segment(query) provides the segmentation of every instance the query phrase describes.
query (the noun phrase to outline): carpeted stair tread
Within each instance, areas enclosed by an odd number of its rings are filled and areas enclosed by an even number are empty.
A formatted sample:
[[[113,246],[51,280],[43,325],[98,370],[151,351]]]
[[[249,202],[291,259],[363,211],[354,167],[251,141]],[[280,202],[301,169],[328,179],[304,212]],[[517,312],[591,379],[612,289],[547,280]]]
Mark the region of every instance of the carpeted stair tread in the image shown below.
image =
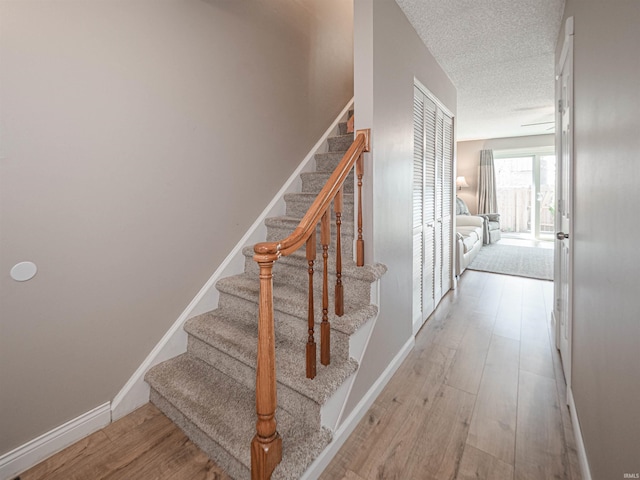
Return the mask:
[[[268,228],[271,227],[286,229],[290,229],[291,233],[300,223],[300,218],[285,215],[283,216],[269,217],[265,219],[265,224]],[[345,220],[342,220],[341,231],[345,234],[353,232],[354,222]],[[332,235],[335,235],[336,231],[335,225],[331,225],[331,229]],[[346,243],[344,239],[342,243]]]
[[[346,152],[323,152],[321,153],[317,153],[313,156],[316,162],[316,171],[322,171],[333,172],[340,162]]]
[[[340,135],[330,137],[327,139],[329,151],[334,152],[345,152],[350,147],[354,140],[354,136],[353,132],[348,134]]]
[[[158,394],[181,412],[191,423],[243,464],[246,468],[250,470],[250,443],[255,433],[255,392],[203,362],[186,353],[153,367],[144,378]],[[330,442],[330,433],[321,429],[316,430],[305,428],[283,409],[279,408],[277,412],[278,431],[283,439],[283,462],[278,466],[280,478],[297,478],[307,467],[313,458],[305,459],[305,450],[320,451]],[[297,446],[303,442],[306,448],[301,451]],[[185,425],[178,425],[184,429]]]
[[[288,193],[284,195],[285,201],[290,200],[309,200],[314,201],[318,194],[313,192],[300,192],[298,193]],[[345,195],[343,198],[343,204],[354,204],[354,197]]]
[[[319,193],[331,176],[332,172],[317,171],[313,172],[304,172],[299,175],[302,181],[302,193]],[[343,186],[344,194],[353,194],[354,190],[353,169],[345,179]]]
[[[342,266],[342,274],[343,282],[350,278],[372,283],[382,277],[387,269],[385,265],[380,263],[372,264],[366,264],[360,267],[356,265],[355,261],[343,259]],[[306,271],[308,265],[304,249],[300,249],[287,256],[283,256],[278,259],[276,263],[285,263],[291,265],[298,266]],[[254,254],[254,250],[252,246],[243,247],[243,255],[248,258],[253,258]],[[315,263],[314,268],[317,274],[322,271],[322,257],[317,257]],[[329,268],[329,274],[335,274],[335,263],[330,261]],[[321,281],[319,276],[315,278],[316,283]]]
[[[321,425],[323,410],[344,382],[357,371],[358,364],[350,355],[350,336],[378,313],[378,307],[371,304],[372,286],[387,270],[382,263],[357,267],[354,260],[354,172],[350,171],[344,185],[342,225],[342,282],[344,286],[345,314],[338,318],[334,312],[336,248],[337,244],[335,214],[331,204],[331,241],[327,268],[329,276],[329,319],[331,327],[331,365],[323,366],[320,362],[320,325],[322,314],[322,272],[324,268],[320,240],[320,225],[316,226],[317,241],[314,282],[317,362],[316,378],[306,379],[306,359],[308,292],[308,265],[304,245],[288,256],[279,258],[274,267],[273,292],[278,396],[277,429],[283,440],[283,459],[272,474],[272,480],[298,480],[331,441],[331,432]],[[245,257],[245,273],[220,279],[215,285],[219,292],[218,309],[190,318],[183,327],[188,337],[186,353],[156,365],[147,372],[145,379],[151,388],[150,399],[233,478],[250,479],[250,444],[255,432],[255,378],[257,354],[259,279],[252,245],[241,251]],[[301,193],[285,193],[286,215],[265,219],[267,241],[281,241],[292,233],[353,142],[354,133],[347,134],[347,121],[338,123],[337,134],[327,139],[328,151],[315,154],[316,170],[300,174]]]
[[[294,286],[274,278],[273,285],[273,297],[274,311],[297,317],[306,323],[307,319],[308,303],[306,285],[300,286]],[[377,307],[373,305],[353,305],[345,300],[344,310],[345,314],[341,317],[336,316],[329,308],[329,320],[331,324],[331,328],[348,335],[353,333],[371,318],[377,314]],[[220,279],[215,286],[222,293],[238,297],[251,302],[258,303],[259,289],[259,279],[253,275],[245,274],[241,274]],[[318,307],[316,307],[316,316],[318,313]],[[333,305],[331,299],[329,305]]]
[[[317,193],[289,193],[284,195],[284,197],[286,204],[286,215],[289,216],[302,219],[317,197]],[[354,197],[351,195],[343,195],[343,206],[342,217],[343,221],[349,220],[353,221],[354,215]],[[335,220],[334,204],[332,201],[330,210],[332,218]]]
[[[299,218],[283,215],[285,216],[272,217],[266,218],[264,223],[267,228],[267,241],[274,242],[278,242],[287,238],[298,226],[300,222]],[[347,238],[352,238],[354,234],[354,222],[343,220],[341,226],[343,259],[348,256],[352,256],[353,246],[353,241],[346,241]],[[335,247],[337,240],[337,230],[334,222],[331,223],[331,239],[330,252],[335,252]],[[317,238],[316,245],[318,253],[322,252],[322,247],[320,241],[320,221],[316,228],[316,234]],[[305,243],[297,250],[305,251]]]
[[[276,335],[277,381],[287,386],[320,404],[324,402],[357,368],[357,362],[352,359],[346,362],[333,363],[328,366],[323,366],[317,361],[317,376],[312,380],[306,378],[305,355],[306,338],[293,339],[283,335]],[[185,330],[191,335],[255,369],[257,354],[257,324],[253,325],[238,321],[232,316],[216,310],[190,319],[185,326]],[[316,341],[318,356],[320,349],[318,328]]]
[[[145,378],[149,384],[211,438],[244,464],[250,465],[250,452],[246,447],[253,437],[255,420],[254,403],[255,392],[218,371],[214,368],[188,354],[184,354],[153,367],[147,374]],[[293,419],[289,418],[287,412],[281,412],[279,420],[283,423],[282,427],[293,424]]]
[[[287,203],[295,202],[296,203],[304,203],[307,207],[304,213],[307,211],[319,194],[312,192],[300,192],[298,193],[285,193],[284,200]],[[351,212],[351,216],[353,219],[353,209],[355,202],[352,194],[342,196],[343,210],[342,214],[346,219],[347,215],[347,212]],[[333,213],[333,201],[330,208]],[[301,219],[304,214],[301,214],[300,217]]]

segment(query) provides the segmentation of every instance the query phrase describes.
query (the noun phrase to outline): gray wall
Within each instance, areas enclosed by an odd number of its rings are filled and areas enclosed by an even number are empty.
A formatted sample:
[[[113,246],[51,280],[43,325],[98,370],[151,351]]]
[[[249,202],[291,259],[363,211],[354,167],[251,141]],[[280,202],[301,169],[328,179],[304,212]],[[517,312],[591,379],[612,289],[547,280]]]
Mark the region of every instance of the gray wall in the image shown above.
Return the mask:
[[[456,110],[456,91],[449,79],[426,48],[398,6],[394,1],[355,0],[354,17],[356,128],[372,128],[372,153],[366,157],[365,198],[364,202],[370,215],[366,220],[366,240],[374,239],[368,243],[367,259],[387,264],[388,271],[381,281],[381,311],[345,412],[349,413],[412,335],[412,183],[413,149],[413,95],[414,77],[426,86],[454,115]]]
[[[479,171],[480,151],[484,149],[501,150],[530,148],[532,149],[543,147],[554,146],[555,138],[554,134],[543,135],[500,138],[457,142],[457,171],[456,176],[464,176],[470,187],[455,191],[459,197],[464,200],[472,214],[477,214],[478,201]]]
[[[640,2],[633,0],[606,2],[599,0],[567,0],[565,16],[575,16],[574,89],[575,162],[574,255],[574,308],[572,390],[593,480],[623,478],[623,473],[640,473],[640,304],[638,281],[640,277],[640,252],[637,241],[640,236],[640,224],[637,220],[640,192],[637,185],[640,178],[640,56],[637,49],[640,44]],[[558,43],[559,53],[564,35],[562,31]]]
[[[353,94],[352,2],[341,0],[293,0],[247,1],[65,0],[55,1],[1,1],[0,6],[1,105],[0,156],[1,231],[0,236],[0,454],[112,399],[236,243]],[[19,284],[8,277],[11,266],[22,260],[32,260],[40,267],[36,278]]]

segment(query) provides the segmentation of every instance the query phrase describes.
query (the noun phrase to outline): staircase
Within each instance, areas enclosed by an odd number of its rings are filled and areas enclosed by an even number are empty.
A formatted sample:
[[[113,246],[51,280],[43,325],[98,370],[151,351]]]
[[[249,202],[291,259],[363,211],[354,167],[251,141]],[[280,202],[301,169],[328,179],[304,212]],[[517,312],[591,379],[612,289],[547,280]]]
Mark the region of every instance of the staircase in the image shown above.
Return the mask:
[[[191,319],[185,324],[188,340],[187,352],[153,367],[145,377],[151,388],[150,400],[182,429],[202,449],[233,478],[248,479],[251,475],[251,440],[255,434],[256,412],[255,398],[257,329],[259,284],[257,263],[253,260],[253,247],[245,247],[245,273],[221,279],[216,285],[220,295],[217,309]],[[330,287],[331,365],[322,367],[318,359],[317,376],[312,381],[305,376],[305,344],[307,339],[308,266],[304,248],[275,262],[273,279],[277,378],[277,429],[283,441],[282,460],[273,473],[272,479],[298,479],[332,439],[332,432],[323,425],[323,410],[339,388],[359,367],[350,354],[349,337],[377,315],[377,307],[371,304],[371,285],[384,274],[387,268],[380,264],[357,267],[353,259],[354,209],[352,172],[346,182],[342,221],[342,275],[345,303],[343,317],[333,316],[333,289]],[[301,174],[302,192],[285,195],[286,216],[266,219],[267,241],[278,241],[288,236],[298,224],[353,140],[353,134],[346,134],[346,123],[340,123],[339,134],[328,139],[328,152],[315,154],[316,171]],[[314,283],[314,303],[321,306],[321,281]],[[328,267],[329,285],[335,285],[335,259]],[[321,310],[315,307],[316,332],[320,330]],[[313,267],[321,279],[323,267],[320,261]],[[335,246],[335,228],[332,228],[332,250]],[[318,258],[323,258],[320,247]]]

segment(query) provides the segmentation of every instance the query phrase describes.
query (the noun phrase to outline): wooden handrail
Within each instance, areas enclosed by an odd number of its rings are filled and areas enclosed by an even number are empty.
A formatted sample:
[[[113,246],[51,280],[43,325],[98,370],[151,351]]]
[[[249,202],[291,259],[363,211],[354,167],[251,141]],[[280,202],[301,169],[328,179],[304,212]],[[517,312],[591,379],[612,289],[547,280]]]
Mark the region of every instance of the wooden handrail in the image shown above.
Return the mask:
[[[342,186],[349,173],[362,153],[369,151],[369,129],[365,130],[358,130],[354,141],[345,154],[343,158],[326,183],[306,213],[292,233],[285,239],[278,242],[262,242],[255,245],[254,250],[256,254],[274,254],[278,256],[287,256],[294,252],[309,238],[312,229],[315,229],[323,214],[328,208]]]
[[[298,225],[288,237],[278,242],[261,242],[254,246],[254,259],[260,266],[260,280],[256,388],[256,409],[257,413],[256,432],[251,444],[251,468],[252,480],[268,480],[282,457],[282,440],[277,431],[275,413],[277,405],[275,351],[275,334],[273,296],[273,265],[282,256],[290,255],[306,243],[306,259],[308,263],[309,287],[308,336],[306,347],[306,372],[308,379],[316,376],[316,346],[314,336],[313,269],[316,256],[316,226],[321,222],[321,243],[323,252],[322,315],[320,345],[321,363],[327,366],[330,362],[330,325],[328,319],[328,251],[330,243],[330,206],[333,201],[336,215],[337,241],[335,312],[339,317],[344,313],[343,296],[340,232],[343,203],[343,184],[355,164],[358,181],[358,214],[357,265],[362,267],[364,260],[364,242],[362,238],[362,186],[363,166],[362,153],[370,151],[370,129],[356,131],[355,139]]]

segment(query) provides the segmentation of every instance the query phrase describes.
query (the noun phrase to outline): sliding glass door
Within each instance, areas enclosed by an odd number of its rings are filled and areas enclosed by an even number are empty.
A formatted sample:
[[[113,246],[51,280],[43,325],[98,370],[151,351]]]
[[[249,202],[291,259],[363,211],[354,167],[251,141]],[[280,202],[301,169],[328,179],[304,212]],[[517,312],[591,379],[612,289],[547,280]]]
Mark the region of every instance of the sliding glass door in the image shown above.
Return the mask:
[[[519,154],[507,154],[496,152],[494,161],[496,176],[498,211],[500,215],[501,229],[505,237],[513,237],[544,240],[553,240],[554,227],[555,155],[543,153]]]
[[[554,240],[554,235],[555,229],[554,225],[555,221],[555,191],[556,169],[556,159],[555,155],[541,155],[539,158],[539,168],[538,187],[536,195],[536,209],[538,213],[535,234],[536,238],[543,240]]]

